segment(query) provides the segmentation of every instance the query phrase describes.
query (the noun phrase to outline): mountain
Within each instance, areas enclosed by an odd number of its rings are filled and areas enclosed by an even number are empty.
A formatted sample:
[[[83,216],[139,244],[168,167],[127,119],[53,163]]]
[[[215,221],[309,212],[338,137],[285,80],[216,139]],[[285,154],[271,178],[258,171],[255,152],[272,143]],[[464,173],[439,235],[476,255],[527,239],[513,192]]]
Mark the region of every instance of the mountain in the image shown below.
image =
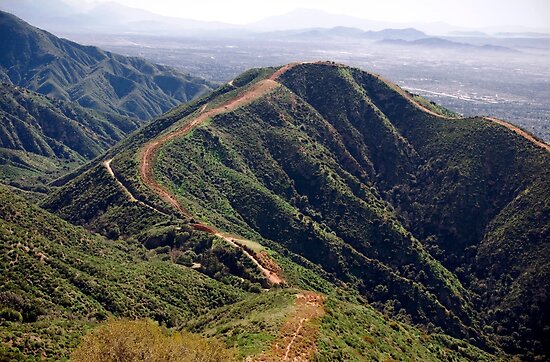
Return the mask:
[[[246,275],[231,278],[237,265],[247,262],[239,253],[202,232],[191,230],[180,224],[178,230],[170,229],[188,250],[185,257],[198,251],[201,265],[217,270],[224,270],[225,278],[221,282],[207,275],[205,270],[187,266],[182,256],[174,263],[166,249],[147,250],[131,239],[113,241],[70,224],[17,196],[0,185],[0,247],[3,255],[0,291],[0,359],[24,361],[40,359],[50,361],[65,360],[78,344],[83,334],[112,318],[150,318],[166,327],[187,330],[220,339],[250,360],[281,360],[285,354],[292,358],[304,357],[304,351],[314,351],[318,357],[333,360],[339,357],[358,360],[365,356],[389,356],[427,361],[464,358],[491,362],[497,358],[467,343],[442,334],[429,334],[404,322],[389,319],[356,296],[351,295],[289,260],[288,269],[293,269],[325,292],[322,310],[314,303],[316,293],[290,287],[251,291],[246,289]],[[322,319],[311,314],[312,308],[324,312]],[[155,229],[159,236],[168,228],[160,225]],[[277,343],[286,348],[276,349]]]
[[[344,26],[356,28],[364,30],[381,29],[390,27],[394,24],[363,19],[346,15],[340,15],[328,13],[320,10],[300,8],[284,14],[265,18],[261,20],[247,25],[247,28],[254,30],[267,31],[288,30],[295,29],[318,28],[331,28]]]
[[[277,39],[284,38],[289,39],[307,39],[324,40],[332,38],[341,39],[366,39],[373,40],[390,39],[413,40],[423,39],[429,37],[424,33],[413,28],[401,29],[385,29],[378,31],[364,31],[358,28],[338,26],[333,28],[325,28],[303,29],[282,31],[268,32],[259,34],[263,37],[271,37]]]
[[[173,109],[109,151],[101,162],[94,162],[65,179],[63,185],[44,202],[44,207],[62,218],[112,238],[136,238],[148,248],[165,247],[164,237],[150,238],[142,234],[162,221],[166,226],[178,220],[194,230],[207,232],[241,248],[267,270],[262,271],[270,283],[290,285],[330,295],[330,288],[359,297],[352,304],[375,309],[391,318],[470,343],[490,353],[501,354],[501,349],[529,360],[548,356],[549,302],[547,296],[550,274],[547,258],[549,231],[550,147],[503,121],[487,118],[462,118],[419,97],[415,97],[375,75],[329,62],[317,62],[251,70],[202,99]],[[352,343],[355,337],[340,336],[334,340],[318,339],[316,348],[336,360],[369,355],[369,351]],[[338,306],[321,322],[320,331],[343,331],[350,321],[329,322]],[[354,324],[349,333],[365,333],[364,328]],[[174,252],[180,249],[171,240],[167,246]],[[216,325],[216,314],[207,319]],[[198,331],[205,322],[199,318]],[[187,263],[198,262],[194,256]]]
[[[384,29],[380,31],[369,31],[365,32],[364,37],[370,39],[376,40],[389,39],[401,39],[407,41],[413,41],[429,37],[423,32],[413,28],[407,28],[405,29]]]
[[[0,246],[2,254],[2,276],[0,286],[0,338],[0,360],[36,360],[32,357],[50,361],[66,359],[84,332],[107,318],[114,316],[130,318],[149,317],[170,326],[216,308],[243,300],[248,295],[242,290],[216,281],[190,268],[185,268],[178,264],[162,262],[161,258],[145,254],[141,247],[124,241],[113,242],[68,223],[15,195],[0,185]]]
[[[124,116],[146,120],[158,115],[179,104],[190,100],[210,90],[211,84],[202,79],[183,74],[169,67],[153,64],[139,58],[125,57],[101,50],[95,47],[85,46],[57,37],[49,33],[29,25],[11,14],[0,12],[0,40],[4,46],[0,58],[0,79],[62,100],[74,101],[84,107],[103,112],[115,113]]]
[[[196,33],[214,31],[222,29],[234,29],[234,25],[217,22],[202,21],[163,16],[149,12],[145,10],[126,6],[116,2],[103,2],[87,4],[69,4],[60,0],[37,1],[33,0],[4,0],[0,5],[0,9],[18,16],[26,21],[56,34],[100,33],[107,34],[121,34],[129,32],[135,33],[165,35],[190,35]]]
[[[130,132],[138,128],[139,123],[135,120],[114,114],[101,114],[74,104],[48,97],[21,87],[5,83],[0,83],[0,142],[1,163],[0,168],[0,182],[29,190],[43,190],[44,184],[103,153]]]
[[[476,45],[449,40],[441,38],[431,37],[427,37],[414,40],[393,39],[387,38],[379,41],[378,44],[385,45],[416,47],[430,49],[437,49],[477,51],[504,52],[517,53],[518,51],[512,48],[501,46],[488,44]]]

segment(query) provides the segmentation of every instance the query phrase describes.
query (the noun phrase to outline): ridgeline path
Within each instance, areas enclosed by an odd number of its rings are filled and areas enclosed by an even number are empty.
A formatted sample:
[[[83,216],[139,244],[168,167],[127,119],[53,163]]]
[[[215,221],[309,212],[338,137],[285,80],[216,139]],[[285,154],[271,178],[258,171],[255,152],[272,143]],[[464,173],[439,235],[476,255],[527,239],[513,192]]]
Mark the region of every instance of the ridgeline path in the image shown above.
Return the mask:
[[[112,158],[107,160],[102,163],[105,168],[109,174],[115,181],[123,191],[131,202],[139,203],[143,206],[161,214],[167,216],[167,214],[146,203],[142,201],[137,199],[130,191],[118,178],[115,174],[111,166]]]
[[[232,111],[265,95],[270,91],[281,85],[277,82],[277,78],[296,65],[305,63],[291,63],[280,68],[268,78],[258,82],[242,93],[222,104],[209,110],[207,103],[198,111],[198,115],[187,122],[180,128],[147,142],[139,152],[139,173],[144,183],[163,200],[173,207],[183,217],[192,219],[190,212],[180,205],[176,197],[167,189],[156,181],[153,172],[153,166],[159,151],[167,142],[186,135],[210,118],[223,113]],[[281,327],[278,338],[274,341],[270,350],[263,353],[257,357],[249,357],[247,361],[267,362],[272,361],[309,361],[314,357],[316,350],[316,342],[320,321],[325,313],[324,306],[325,298],[316,292],[303,291],[297,295],[294,305],[294,310]],[[230,245],[241,249],[246,256],[251,260],[266,277],[272,286],[285,284],[281,269],[269,256],[265,251],[258,252],[251,249],[246,245],[249,241],[220,231],[214,227],[203,223],[191,223],[194,229],[212,234],[223,239]],[[378,78],[423,112],[442,119],[459,119],[463,117],[452,117],[439,114],[425,107],[414,100],[410,94],[394,84],[378,76]],[[550,146],[517,127],[505,121],[491,117],[481,117],[484,119],[501,125],[550,152]],[[165,213],[137,199],[124,185],[117,177],[111,166],[112,158],[103,162],[105,168],[132,202],[136,202],[165,215]],[[330,62],[313,62],[320,64],[335,64]],[[234,85],[232,80],[229,85]]]
[[[413,105],[424,112],[436,117],[444,119],[453,120],[463,119],[465,117],[455,117],[443,115],[435,112],[427,108],[413,99],[410,93],[401,88],[395,84],[378,75],[374,76],[404,97]],[[512,131],[518,135],[549,152],[550,152],[550,145],[536,138],[524,130],[506,121],[493,117],[487,116],[483,116],[482,119],[496,123]]]
[[[169,133],[156,138],[146,143],[141,150],[139,156],[139,172],[143,182],[163,200],[176,209],[181,216],[192,219],[191,213],[180,205],[176,197],[156,180],[153,173],[153,165],[160,149],[168,142],[187,134],[210,118],[223,113],[232,111],[265,95],[270,91],[280,86],[276,80],[279,76],[298,63],[284,65],[269,77],[254,84],[244,92],[216,107],[209,110],[207,103],[198,111],[198,115],[179,128]],[[280,285],[285,283],[282,273],[282,269],[264,252],[255,252],[239,242],[239,238],[224,233],[209,225],[202,223],[192,223],[191,226],[195,229],[215,235],[223,239],[230,245],[240,248],[243,252],[258,268],[266,277],[272,285]]]

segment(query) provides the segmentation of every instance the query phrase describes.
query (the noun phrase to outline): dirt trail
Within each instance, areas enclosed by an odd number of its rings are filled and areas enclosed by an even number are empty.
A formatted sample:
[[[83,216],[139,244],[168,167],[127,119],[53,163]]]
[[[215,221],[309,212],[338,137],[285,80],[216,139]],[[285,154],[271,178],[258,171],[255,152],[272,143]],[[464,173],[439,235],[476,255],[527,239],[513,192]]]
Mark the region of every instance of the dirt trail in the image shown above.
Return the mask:
[[[314,357],[316,350],[316,342],[319,327],[318,323],[325,313],[324,308],[324,296],[313,292],[304,292],[297,295],[294,312],[289,316],[281,328],[279,336],[274,342],[270,350],[265,352],[257,358],[248,360],[258,362],[293,361],[309,361]]]
[[[494,117],[484,116],[483,119],[493,122],[505,127],[528,140],[538,146],[550,152],[550,145],[549,145],[542,141],[537,139],[527,132],[516,126],[506,121]],[[463,119],[463,117],[455,117],[447,116],[436,113],[420,104],[413,99],[410,94],[398,86],[378,75],[375,76],[382,81],[391,88],[407,99],[413,105],[424,112],[439,118],[451,120],[454,119]]]
[[[150,188],[166,202],[175,208],[184,217],[191,218],[192,216],[188,211],[183,208],[169,190],[166,189],[157,182],[153,174],[153,164],[159,150],[166,143],[174,139],[185,135],[204,122],[208,119],[222,113],[231,111],[262,96],[272,89],[278,86],[278,83],[270,79],[266,79],[257,83],[245,93],[215,108],[206,111],[207,105],[203,106],[199,112],[200,114],[180,128],[172,132],[148,142],[143,148],[140,154],[140,175],[145,184]]]
[[[127,188],[117,177],[114,172],[114,171],[111,166],[111,161],[112,163],[113,159],[108,159],[103,162],[103,165],[106,169],[110,175],[115,181],[127,196],[130,201],[138,203],[145,207],[150,209],[163,215],[167,215],[167,214],[157,209],[152,206],[141,201],[134,197],[134,196]]]
[[[379,75],[373,75],[378,79],[384,83],[389,87],[405,98],[414,106],[424,112],[439,118],[446,119],[461,119],[464,117],[456,117],[446,116],[435,112],[427,108],[414,100],[410,94],[402,88],[391,82]]]
[[[518,127],[503,120],[492,117],[482,117],[485,119],[496,123],[505,127],[533,143],[549,152],[550,152],[550,146],[544,142],[537,139],[530,134]]]
[[[261,259],[255,254],[254,255],[248,250],[240,244],[232,237],[220,232],[216,232],[215,235],[223,239],[230,245],[237,248],[240,248],[247,257],[254,262],[257,267],[267,278],[272,285],[280,285],[284,284],[284,280],[275,272],[267,268],[261,263]]]
[[[197,116],[178,129],[172,132],[156,138],[145,144],[140,153],[140,163],[139,170],[141,178],[145,184],[166,202],[176,209],[181,216],[192,219],[192,215],[184,208],[179,203],[175,196],[167,189],[158,183],[153,174],[153,166],[157,155],[160,148],[170,141],[187,134],[210,118],[225,112],[229,112],[234,110],[261,97],[270,91],[281,85],[275,80],[283,73],[298,63],[285,65],[275,72],[268,78],[253,85],[245,92],[217,107],[207,110],[208,104],[205,104],[199,111]],[[238,240],[208,225],[200,223],[192,224],[195,229],[210,233],[224,239],[232,246],[241,248],[246,256],[250,258],[271,283],[273,285],[279,285],[284,283],[280,268],[268,257],[266,253],[261,254],[252,252],[235,241]],[[231,80],[230,85],[233,84]]]

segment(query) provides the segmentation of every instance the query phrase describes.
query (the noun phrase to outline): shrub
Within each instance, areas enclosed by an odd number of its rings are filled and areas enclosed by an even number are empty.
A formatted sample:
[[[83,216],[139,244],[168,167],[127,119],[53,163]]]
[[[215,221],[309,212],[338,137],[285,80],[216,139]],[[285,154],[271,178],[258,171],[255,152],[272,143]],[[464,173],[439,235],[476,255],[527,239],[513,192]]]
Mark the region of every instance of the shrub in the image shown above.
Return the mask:
[[[22,322],[23,320],[21,313],[10,308],[4,308],[0,310],[0,319],[13,322]]]
[[[111,320],[100,326],[84,337],[80,345],[72,354],[71,361],[76,362],[84,361],[89,362],[124,362],[143,361],[190,362],[201,361],[206,362],[231,361],[235,360],[234,354],[221,341],[207,339],[195,334],[184,332],[177,332],[173,333],[150,320],[131,321],[127,320]]]

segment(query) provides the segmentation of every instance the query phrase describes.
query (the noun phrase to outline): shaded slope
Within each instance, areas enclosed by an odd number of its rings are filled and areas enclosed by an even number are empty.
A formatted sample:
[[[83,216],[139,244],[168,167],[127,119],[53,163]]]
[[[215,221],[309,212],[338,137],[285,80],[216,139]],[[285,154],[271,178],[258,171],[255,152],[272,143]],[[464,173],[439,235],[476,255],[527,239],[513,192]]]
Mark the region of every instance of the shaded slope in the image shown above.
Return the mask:
[[[244,232],[250,229],[321,266],[335,278],[348,282],[377,302],[384,303],[394,300],[418,322],[432,321],[461,336],[469,333],[464,325],[473,319],[467,300],[468,296],[454,278],[425,253],[416,241],[406,234],[384,202],[353,176],[338,166],[337,158],[322,147],[317,150],[307,132],[301,130],[295,125],[302,122],[302,118],[287,117],[284,122],[280,113],[290,109],[288,90],[276,89],[260,99],[233,112],[224,113],[214,117],[210,127],[196,129],[189,140],[176,140],[159,154],[159,176],[171,175],[160,182],[167,185],[178,179],[172,190],[177,196],[179,190],[185,190],[185,198],[180,199],[194,215],[204,215],[215,224]],[[314,117],[315,111],[310,108],[302,115],[322,124],[327,121]],[[328,219],[322,215],[336,214],[346,209],[350,210],[340,218]],[[409,279],[421,270],[426,278],[423,282]],[[378,285],[387,285],[387,292],[374,291]],[[182,167],[176,167],[175,159],[184,160]],[[405,274],[404,265],[410,265],[407,272],[412,274]],[[195,193],[204,195],[204,199],[196,198]],[[310,200],[299,205],[297,200]],[[275,190],[272,185],[284,187]],[[270,167],[264,171],[258,167]],[[371,220],[366,225],[362,220]]]
[[[6,183],[14,183],[20,187],[29,187],[34,188],[58,176],[62,172],[66,172],[77,164],[81,164],[103,153],[130,132],[138,127],[138,123],[134,120],[113,114],[101,115],[95,112],[70,103],[50,98],[26,89],[8,84],[2,83],[0,87],[0,116],[2,120],[0,127],[0,151],[2,155],[2,181]]]
[[[296,127],[279,127],[267,118],[271,115],[270,105],[279,105],[280,109],[291,108],[288,90],[276,89],[263,97],[232,112],[215,115],[213,121],[217,125],[238,129],[233,145],[246,155],[233,160],[224,160],[229,154],[203,158],[212,150],[204,149],[216,136],[206,139],[202,127],[192,132],[195,145],[190,148],[178,138],[164,148],[170,147],[166,153],[161,151],[158,162],[164,166],[164,155],[168,154],[170,158],[185,160],[182,168],[170,166],[170,176],[185,181],[187,186],[209,196],[204,204],[199,206],[180,198],[185,209],[215,225],[260,241],[264,238],[274,240],[270,246],[279,250],[287,249],[321,266],[332,278],[341,279],[367,295],[380,305],[398,300],[397,309],[414,316],[415,321],[423,323],[433,322],[458,336],[481,338],[478,331],[467,327],[475,317],[472,313],[467,294],[457,281],[423,251],[419,244],[408,236],[379,196],[338,165],[338,157],[328,151],[318,150],[319,161],[306,154],[304,159],[292,159],[300,142],[293,141],[299,136],[308,137]],[[291,181],[298,188],[320,193],[317,201],[311,193],[312,203],[307,202],[308,195],[302,195],[290,184],[286,194],[281,190],[271,191],[254,178],[250,179],[246,173],[253,175],[259,165],[274,164],[280,169],[274,175],[286,175],[286,180],[271,182],[266,187]],[[119,178],[126,181],[133,194],[149,199],[147,189],[133,181],[131,161],[124,155],[114,160],[116,170],[120,170]],[[55,198],[48,203],[48,208],[57,209],[71,218],[71,203],[78,207],[79,203],[67,202],[82,185],[73,181],[63,192],[63,201]],[[354,212],[328,227],[329,220],[322,221],[322,213],[344,211],[348,203]],[[320,160],[327,162],[339,174],[326,180],[328,173],[313,175],[323,164]],[[304,111],[294,123],[304,122],[304,118],[318,113],[307,104],[300,101]],[[312,132],[320,123],[323,128],[330,127],[324,119],[315,119],[311,127]],[[266,153],[272,160],[251,159],[252,155]],[[223,105],[231,92],[213,101]],[[254,121],[233,115],[256,114]],[[337,197],[338,202],[327,202],[331,192]],[[238,86],[248,75],[244,75],[233,84]],[[364,225],[363,218],[372,219],[371,225]],[[392,246],[382,247],[385,241],[390,238]],[[232,169],[223,170],[223,165],[232,163]],[[178,211],[179,202],[168,202]],[[305,184],[316,177],[318,184]],[[365,233],[373,240],[365,240],[360,235]],[[416,277],[417,273],[427,280],[420,282]],[[301,169],[312,174],[300,176]],[[193,108],[200,112],[203,108],[197,104]],[[261,139],[271,140],[269,144],[262,144]],[[345,148],[341,140],[335,147]],[[256,208],[261,205],[265,208],[261,213]],[[337,235],[329,227],[334,227],[341,235]],[[290,137],[284,132],[299,133]],[[326,185],[326,189],[319,190],[318,185]],[[187,120],[193,124],[198,117]],[[237,137],[247,137],[246,143]],[[237,124],[227,121],[230,116]],[[406,272],[402,266],[410,264]],[[167,186],[171,182],[160,181]],[[386,285],[386,290],[377,290]],[[237,172],[245,173],[242,178]]]
[[[0,12],[0,40],[4,48],[0,56],[0,75],[13,83],[59,99],[74,101],[82,106],[105,112],[112,112],[121,115],[146,120],[159,115],[182,102],[186,102],[210,90],[212,85],[202,79],[183,74],[171,68],[151,63],[139,58],[126,57],[101,50],[95,47],[81,45],[55,36],[47,32],[31,26],[9,13]]]

